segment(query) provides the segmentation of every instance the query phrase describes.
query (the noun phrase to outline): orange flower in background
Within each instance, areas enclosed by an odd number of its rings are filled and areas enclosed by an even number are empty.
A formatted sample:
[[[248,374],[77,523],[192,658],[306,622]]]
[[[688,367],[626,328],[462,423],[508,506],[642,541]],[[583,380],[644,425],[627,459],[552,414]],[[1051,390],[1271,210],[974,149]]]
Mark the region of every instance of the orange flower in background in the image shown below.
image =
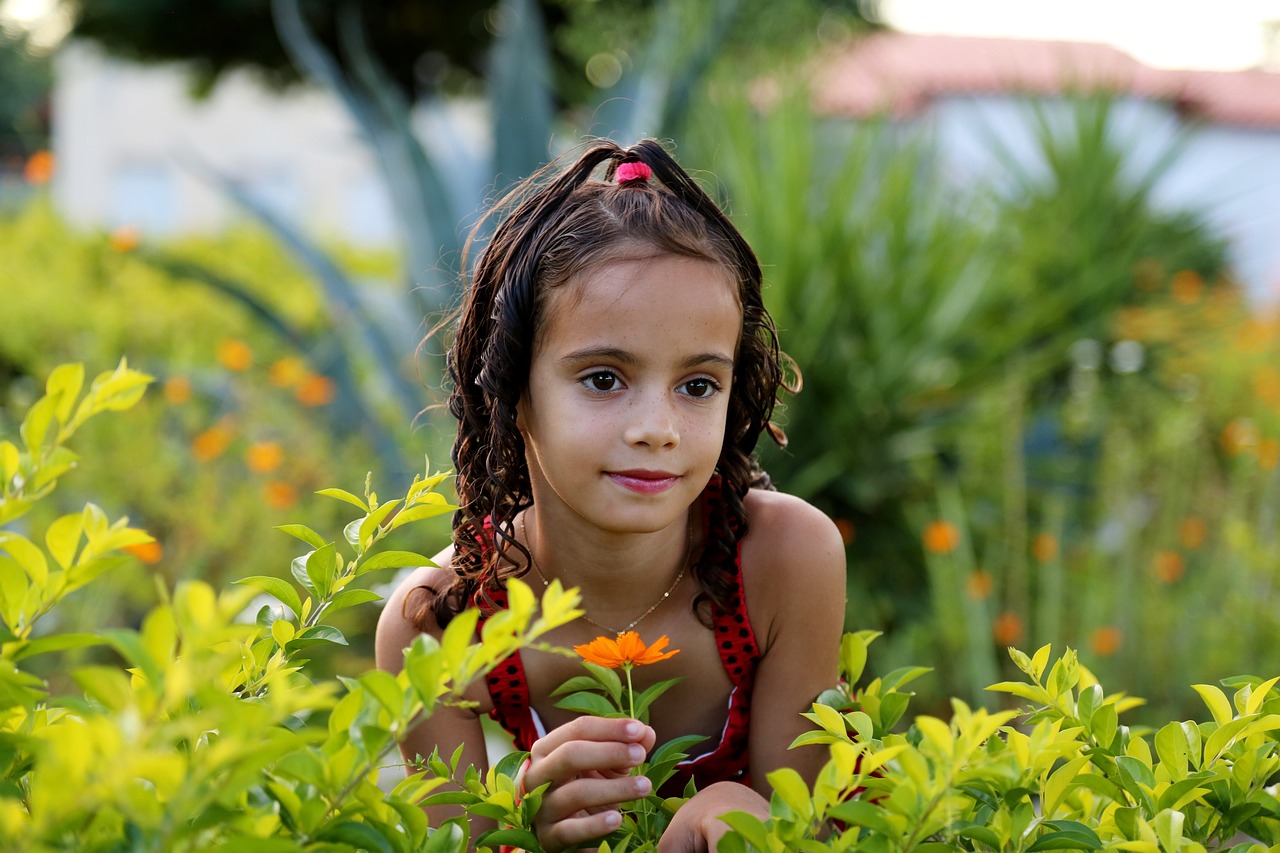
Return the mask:
[[[136,227],[129,225],[121,225],[112,231],[108,238],[108,244],[112,250],[118,253],[127,253],[137,248],[141,241],[141,234]]]
[[[206,462],[218,457],[225,451],[234,438],[234,431],[225,423],[218,423],[197,435],[192,442],[192,451],[197,461]]]
[[[1253,374],[1252,381],[1254,391],[1259,400],[1273,407],[1280,407],[1280,370],[1271,366],[1265,366],[1260,368]]]
[[[973,571],[966,579],[965,584],[966,595],[973,600],[984,600],[990,596],[994,587],[993,577],[987,572],[982,570]]]
[[[1188,305],[1198,302],[1204,289],[1204,281],[1198,272],[1191,270],[1182,270],[1174,274],[1171,283],[1171,290],[1173,298],[1181,304]]]
[[[1059,547],[1056,537],[1048,533],[1040,533],[1034,538],[1032,546],[1032,553],[1034,558],[1041,563],[1047,563],[1054,559],[1058,554]]]
[[[27,160],[24,169],[24,177],[27,183],[34,186],[44,185],[50,182],[56,170],[56,161],[54,155],[45,149],[34,153]]]
[[[1236,418],[1227,424],[1221,435],[1221,442],[1225,450],[1232,455],[1248,450],[1252,450],[1259,442],[1259,431],[1255,422],[1246,418]]]
[[[163,393],[167,402],[174,405],[180,405],[189,401],[192,395],[192,385],[186,377],[176,376],[167,380],[163,387]]]
[[[135,557],[141,562],[148,565],[153,565],[159,562],[163,556],[163,548],[159,542],[154,540],[150,542],[141,543],[125,546],[123,550]]]
[[[1152,564],[1152,569],[1157,579],[1162,583],[1173,583],[1180,579],[1185,571],[1185,561],[1177,551],[1165,550],[1155,553]]]
[[[1241,324],[1237,333],[1235,344],[1238,349],[1247,352],[1263,352],[1276,338],[1277,324],[1273,318],[1259,319],[1249,319]]]
[[[1099,628],[1093,631],[1090,638],[1090,645],[1093,652],[1100,656],[1106,657],[1116,654],[1122,645],[1122,636],[1120,628],[1110,626]]]
[[[1023,637],[1023,624],[1021,619],[1017,614],[1010,611],[1004,611],[994,620],[992,628],[995,641],[1002,646],[1015,646],[1020,643]]]
[[[310,374],[295,388],[295,397],[302,404],[309,407],[316,407],[329,404],[335,399],[337,391],[336,383],[327,377],[317,374]]]
[[[284,510],[292,508],[297,503],[298,497],[297,490],[291,485],[282,481],[270,481],[264,487],[263,496],[266,503],[273,508]]]
[[[1191,549],[1199,548],[1203,543],[1207,535],[1207,527],[1204,521],[1195,517],[1187,517],[1180,522],[1179,529],[1179,542],[1184,548]]]
[[[1259,442],[1258,449],[1258,458],[1261,465],[1265,470],[1271,470],[1275,468],[1280,459],[1280,441],[1270,438],[1264,438]]]
[[[637,633],[630,631],[619,635],[616,640],[601,635],[587,644],[574,646],[574,651],[586,661],[611,669],[622,667],[628,669],[633,666],[652,664],[673,657],[680,650],[662,651],[669,642],[669,638],[664,634],[650,646],[646,646]]]
[[[923,536],[923,545],[929,552],[937,554],[945,554],[954,551],[960,540],[959,529],[950,522],[938,520],[931,523],[926,527]]]
[[[264,473],[272,471],[279,467],[284,462],[284,451],[277,442],[268,441],[253,444],[246,451],[246,463],[249,469],[256,473]]]
[[[268,378],[271,384],[280,388],[289,388],[297,386],[310,375],[305,363],[300,357],[286,357],[277,360],[271,364],[268,374]]]
[[[841,518],[835,520],[835,524],[840,535],[843,543],[846,547],[852,544],[855,539],[856,531],[854,524],[848,519]]]
[[[223,339],[216,345],[216,359],[226,368],[234,372],[244,372],[252,366],[253,360],[253,352],[247,343],[238,339]]]

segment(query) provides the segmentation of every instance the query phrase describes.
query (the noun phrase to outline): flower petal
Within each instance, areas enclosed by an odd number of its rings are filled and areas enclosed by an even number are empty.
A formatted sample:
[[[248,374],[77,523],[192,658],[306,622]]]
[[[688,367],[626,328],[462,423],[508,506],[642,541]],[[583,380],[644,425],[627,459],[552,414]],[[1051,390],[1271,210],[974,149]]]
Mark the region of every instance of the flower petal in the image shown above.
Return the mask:
[[[616,668],[625,663],[617,642],[601,635],[587,644],[574,646],[574,651],[586,661],[608,668]]]

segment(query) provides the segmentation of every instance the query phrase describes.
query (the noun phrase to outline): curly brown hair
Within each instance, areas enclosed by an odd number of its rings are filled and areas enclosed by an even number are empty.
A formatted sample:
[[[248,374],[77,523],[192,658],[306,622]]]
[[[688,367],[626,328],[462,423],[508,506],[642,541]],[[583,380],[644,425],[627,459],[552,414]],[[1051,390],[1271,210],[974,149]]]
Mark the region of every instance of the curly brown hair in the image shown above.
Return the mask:
[[[605,139],[591,144],[574,163],[554,177],[555,162],[523,183],[494,209],[511,209],[479,256],[463,301],[447,362],[451,387],[448,404],[459,425],[453,451],[459,507],[453,519],[453,579],[443,590],[421,587],[406,603],[406,614],[422,630],[430,612],[440,626],[476,601],[492,603],[491,592],[527,570],[529,554],[513,534],[517,513],[533,504],[523,439],[517,427],[516,408],[526,389],[539,321],[549,290],[611,261],[647,254],[671,254],[709,261],[727,269],[736,283],[743,324],[736,356],[724,441],[717,465],[724,501],[713,504],[706,540],[691,570],[701,589],[693,607],[705,623],[707,602],[724,607],[735,585],[727,567],[748,527],[743,500],[751,485],[770,487],[752,457],[760,432],[767,431],[781,445],[786,439],[770,419],[780,388],[792,389],[784,377],[775,327],[763,304],[761,268],[754,252],[716,204],[657,141],[646,139],[627,149]],[[643,162],[653,172],[650,180],[613,181],[619,164]],[[525,557],[520,562],[510,558],[513,549]],[[603,181],[592,176],[604,164]]]

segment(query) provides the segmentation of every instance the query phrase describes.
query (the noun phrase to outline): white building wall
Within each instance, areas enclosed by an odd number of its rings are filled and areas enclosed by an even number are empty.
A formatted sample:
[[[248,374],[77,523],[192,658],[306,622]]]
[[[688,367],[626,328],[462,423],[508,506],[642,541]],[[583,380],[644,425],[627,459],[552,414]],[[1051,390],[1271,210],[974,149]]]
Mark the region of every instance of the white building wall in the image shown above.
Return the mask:
[[[371,157],[344,111],[324,93],[299,87],[277,96],[246,73],[230,73],[204,101],[192,100],[187,89],[188,75],[176,67],[132,65],[108,59],[92,47],[76,44],[64,50],[59,59],[54,100],[53,148],[60,167],[53,195],[67,218],[84,229],[131,225],[151,236],[218,230],[242,215],[219,189],[200,176],[193,164],[204,164],[237,181],[308,232],[367,245],[392,245],[397,238],[389,199]]]
[[[1134,178],[1148,172],[1177,145],[1175,157],[1154,188],[1154,202],[1168,210],[1189,210],[1201,214],[1213,229],[1229,240],[1229,259],[1242,283],[1259,302],[1280,302],[1280,207],[1274,202],[1280,195],[1280,132],[1212,125],[1187,127],[1168,105],[1127,98],[1116,103],[1113,114],[1115,139],[1126,147]],[[942,98],[933,105],[924,121],[931,127],[951,175],[962,185],[979,180],[994,180],[1012,189],[1015,168],[1033,168],[1039,162],[1032,108],[1022,99],[1004,96]],[[1052,122],[1068,121],[1072,107],[1064,101],[1042,106]]]

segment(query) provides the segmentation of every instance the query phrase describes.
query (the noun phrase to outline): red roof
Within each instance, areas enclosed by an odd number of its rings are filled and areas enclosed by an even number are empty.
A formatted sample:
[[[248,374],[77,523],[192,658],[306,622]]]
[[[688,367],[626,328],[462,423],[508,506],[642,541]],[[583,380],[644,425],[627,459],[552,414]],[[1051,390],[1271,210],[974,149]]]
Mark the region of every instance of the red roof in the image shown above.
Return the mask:
[[[1280,74],[1254,70],[1227,72],[1157,69],[1144,64],[1116,48],[1104,44],[927,35],[883,32],[870,35],[825,57],[814,79],[815,106],[822,114],[860,117],[884,113],[901,119],[921,113],[936,97],[1019,93],[1057,95],[1069,91],[1107,89],[1148,99],[1170,101],[1184,114],[1215,123],[1280,129]]]

